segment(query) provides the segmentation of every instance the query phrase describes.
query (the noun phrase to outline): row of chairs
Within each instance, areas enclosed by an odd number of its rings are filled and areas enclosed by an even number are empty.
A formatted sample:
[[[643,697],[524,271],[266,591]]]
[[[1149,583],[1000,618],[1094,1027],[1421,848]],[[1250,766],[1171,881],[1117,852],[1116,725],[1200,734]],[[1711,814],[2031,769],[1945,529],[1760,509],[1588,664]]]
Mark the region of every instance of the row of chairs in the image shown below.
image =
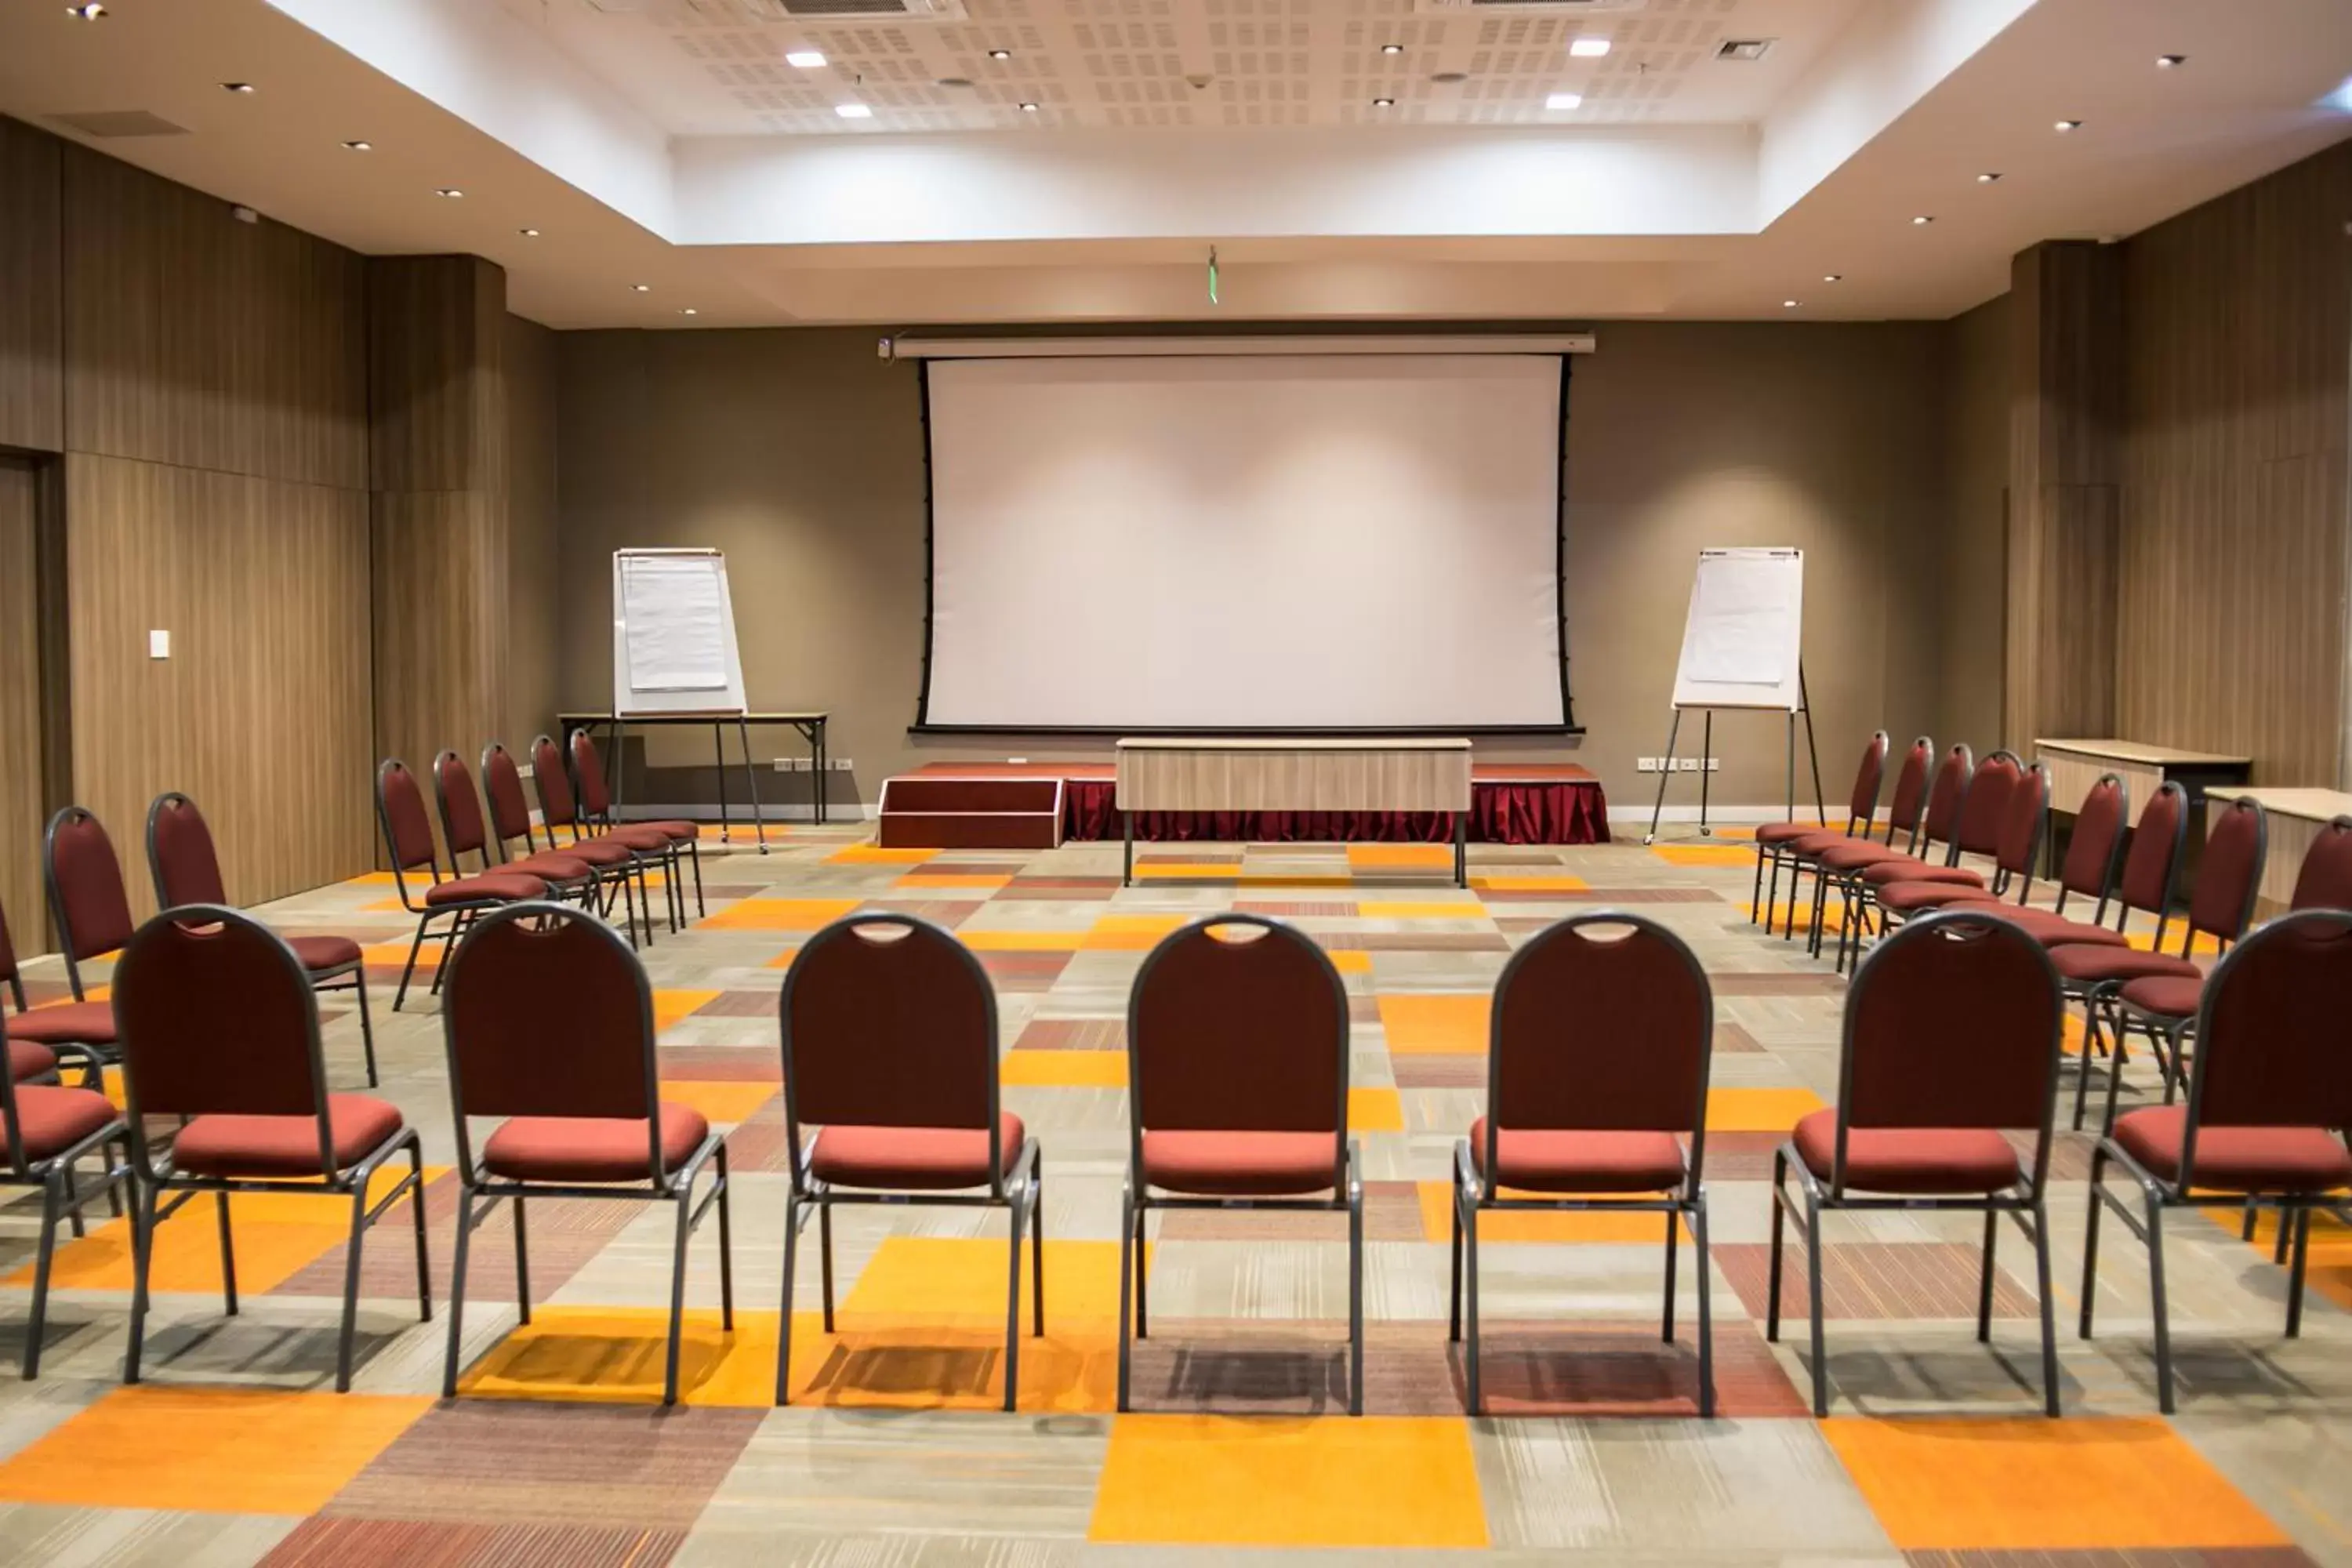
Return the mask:
[[[520,769],[502,743],[493,742],[481,752],[482,788],[456,751],[440,752],[433,765],[434,795],[442,831],[437,842],[419,784],[404,763],[393,758],[380,764],[375,786],[379,824],[401,905],[418,921],[393,1005],[400,1010],[425,941],[440,941],[445,955],[481,915],[515,903],[546,899],[575,902],[606,919],[621,907],[630,944],[653,942],[650,872],[662,873],[667,924],[675,932],[684,922],[683,876],[691,868],[698,915],[704,911],[698,824],[685,820],[619,823],[597,752],[587,732],[572,732],[567,751],[543,733],[531,743],[532,773],[541,807],[535,826],[525,795]],[[425,886],[412,893],[411,878],[421,870]],[[441,989],[438,965],[430,989]]]
[[[90,1089],[0,1083],[12,1177],[47,1192],[27,1375],[35,1369],[56,1216],[88,1199],[68,1176],[74,1160],[110,1147],[104,1191],[131,1191],[137,1275],[125,1378],[137,1379],[154,1226],[200,1192],[216,1196],[227,1310],[236,1311],[230,1194],[295,1187],[350,1196],[352,1205],[337,1387],[348,1387],[361,1247],[367,1227],[423,1181],[418,1137],[389,1102],[328,1090],[310,976],[285,941],[239,910],[198,905],[166,910],[131,937],[114,974],[129,1119]],[[1858,968],[1845,1008],[1838,1105],[1801,1120],[1776,1157],[1769,1335],[1778,1338],[1783,1214],[1806,1226],[1815,1411],[1827,1414],[1819,1219],[1832,1209],[1964,1209],[1987,1217],[1978,1334],[1989,1337],[1995,1226],[2007,1214],[2037,1253],[2046,1407],[2059,1411],[2046,1211],[2064,990],[2047,949],[1998,911],[1972,905],[1918,916],[1878,943]],[[1714,1411],[1704,1150],[1714,1009],[1704,971],[1671,931],[1637,915],[1599,911],[1552,925],[1515,953],[1496,986],[1486,1109],[1456,1146],[1453,1209],[1454,1312],[1471,1409],[1480,1411],[1477,1230],[1486,1212],[1535,1207],[1644,1211],[1668,1215],[1664,1338],[1674,1338],[1676,1227],[1687,1221],[1697,1248],[1699,1407]],[[466,1261],[472,1232],[500,1200],[513,1204],[520,1308],[530,1314],[524,1205],[531,1196],[618,1197],[674,1205],[677,1222],[664,1399],[677,1397],[687,1240],[714,1205],[719,1216],[722,1323],[733,1326],[726,1147],[697,1110],[659,1100],[651,989],[634,952],[593,911],[534,900],[478,915],[449,961],[443,1012],[461,1195],[444,1393],[457,1386]],[[1010,1211],[1004,1404],[1017,1397],[1023,1239],[1030,1237],[1035,1334],[1045,1317],[1041,1146],[1001,1101],[996,998],[978,960],[949,933],[911,916],[876,913],[839,920],[806,942],[783,980],[779,1016],[790,1163],[782,1304],[789,1323],[802,1226],[818,1217],[824,1328],[834,1330],[831,1208],[845,1202],[976,1204]],[[1130,1138],[1122,1211],[1118,1406],[1129,1408],[1131,1340],[1148,1333],[1145,1227],[1151,1209],[1243,1206],[1346,1213],[1349,1228],[1349,1410],[1360,1412],[1363,1369],[1361,1161],[1346,1125],[1350,1058],[1346,994],[1328,954],[1297,929],[1260,916],[1223,913],[1195,921],[1159,942],[1137,973],[1128,1015]],[[2280,1209],[2295,1243],[2287,1331],[2296,1333],[2311,1214],[2343,1207],[2352,1163],[2336,1130],[2352,1121],[2352,1076],[2341,1024],[2352,1005],[2352,911],[2303,912],[2263,928],[2225,957],[2204,993],[2182,1114],[2162,1126],[2135,1112],[2098,1149],[2142,1184],[2162,1405],[2173,1404],[2160,1265],[2162,1212],[2234,1193]],[[420,1315],[431,1319],[421,1203],[415,1203]],[[368,1178],[404,1153],[410,1168],[371,1203]],[[775,1398],[790,1394],[790,1331],[781,1335]],[[2095,1228],[2085,1254],[2083,1333],[2095,1281]],[[133,1132],[159,1116],[180,1123],[160,1144]],[[2277,1187],[2280,1152],[2301,1161],[2302,1180]],[[503,1119],[478,1146],[472,1119]]]

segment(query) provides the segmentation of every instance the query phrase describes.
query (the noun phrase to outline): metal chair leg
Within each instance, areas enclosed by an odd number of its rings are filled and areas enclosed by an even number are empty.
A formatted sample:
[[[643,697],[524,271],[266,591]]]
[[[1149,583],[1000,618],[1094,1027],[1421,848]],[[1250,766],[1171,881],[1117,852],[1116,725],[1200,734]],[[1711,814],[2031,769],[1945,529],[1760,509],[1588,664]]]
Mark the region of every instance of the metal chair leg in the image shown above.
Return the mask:
[[[530,1292],[529,1279],[525,1201],[521,1194],[518,1193],[509,1197],[515,1244],[517,1297],[520,1323],[527,1326],[530,1321]]]
[[[1766,1337],[1768,1342],[1778,1342],[1780,1328],[1783,1268],[1783,1238],[1785,1221],[1783,1194],[1787,1161],[1785,1150],[1775,1153],[1772,1175],[1773,1190],[1770,1212],[1768,1275]]]
[[[731,1333],[734,1329],[734,1314],[731,1257],[731,1230],[730,1184],[729,1180],[726,1148],[723,1139],[715,1150],[715,1162],[718,1182],[716,1199],[719,1225],[720,1279],[722,1303],[722,1330]]]
[[[2175,1405],[2161,1230],[2163,1205],[2153,1193],[2145,1194],[2154,1338],[2159,1391],[2159,1410],[2166,1415],[2173,1415]]]
[[[794,1279],[798,1240],[803,1200],[795,1194],[788,1198],[785,1217],[782,1291],[780,1309],[780,1340],[774,1404],[781,1408],[789,1403],[790,1373]]]
[[[1679,1212],[1669,1211],[1666,1217],[1666,1236],[1662,1342],[1673,1343],[1675,1336],[1675,1308],[1680,1218]]]
[[[1468,1202],[1465,1195],[1461,1215],[1465,1262],[1464,1269],[1466,1320],[1465,1359],[1465,1387],[1469,1414],[1475,1417],[1486,1415],[1480,1368],[1480,1318],[1476,1221],[1478,1210],[1475,1203]]]
[[[43,1205],[22,1373],[27,1382],[37,1377],[42,1351],[46,1314],[58,1218],[66,1194],[62,1168],[52,1167],[43,1183]]]
[[[1978,1315],[1978,1337],[1980,1342],[1990,1342],[1995,1277],[1999,1211],[1988,1207],[1985,1213],[1984,1232],[1981,1252],[1979,1310]]]
[[[835,1316],[834,1257],[831,1213],[831,1205],[819,1199],[817,1205],[820,1232],[822,1283],[823,1327],[827,1335],[835,1331]]]
[[[1698,1289],[1699,1378],[1700,1384],[1699,1411],[1702,1419],[1712,1419],[1716,1411],[1716,1395],[1713,1368],[1711,1297],[1711,1256],[1707,1237],[1705,1191],[1699,1190],[1691,1212]]]
[[[1349,1415],[1360,1416],[1363,1412],[1364,1356],[1363,1271],[1363,1209],[1361,1187],[1356,1176],[1356,1154],[1351,1145],[1349,1153],[1348,1198],[1349,1223]]]
[[[1819,1418],[1826,1418],[1829,1414],[1825,1357],[1824,1320],[1820,1212],[1817,1203],[1808,1192],[1805,1240],[1807,1254],[1811,1339],[1814,1414]]]
[[[378,1087],[380,1083],[378,1065],[373,1035],[372,1019],[365,979],[364,961],[353,973],[352,986],[357,995],[367,1080],[371,1087]]]
[[[1138,1339],[1148,1337],[1148,1285],[1149,1265],[1148,1233],[1148,1201],[1139,1194],[1134,1213],[1135,1238],[1134,1268],[1136,1294],[1133,1332]]]
[[[395,1012],[400,1011],[415,968],[422,942],[431,918],[427,916],[421,918],[399,983],[396,989],[394,1008]]]
[[[2032,1240],[2035,1247],[2046,1414],[2054,1418],[2061,1415],[2059,1374],[2055,1338],[2053,1275],[2046,1207],[2038,1195],[2032,1209]]]
[[[348,1237],[342,1315],[338,1356],[336,1391],[342,1394],[350,1390],[363,1240],[368,1225],[366,1184],[362,1180],[353,1192],[351,1225]],[[226,1226],[226,1204],[224,1200],[221,1210],[224,1216],[224,1243],[227,1236]]]
[[[1042,1156],[1041,1152],[1032,1158],[1030,1175],[1031,1239],[1033,1275],[1033,1333],[1042,1338],[1045,1331],[1045,1243]]]
[[[688,1247],[692,1228],[692,1191],[690,1184],[681,1187],[675,1201],[677,1210],[673,1255],[673,1272],[667,1349],[663,1405],[669,1406],[677,1405],[682,1349],[682,1334]]]
[[[1116,1410],[1123,1414],[1130,1410],[1130,1377],[1132,1312],[1135,1302],[1135,1274],[1131,1265],[1137,1229],[1132,1181],[1123,1185],[1120,1232],[1119,1287],[1119,1323],[1117,1365]]]
[[[239,1310],[236,1277],[229,1192],[224,1191],[215,1194],[221,1259],[226,1315],[236,1316]]]
[[[2282,1212],[2282,1235],[2291,1223],[2294,1232],[2292,1266],[2289,1278],[2285,1338],[2299,1338],[2303,1305],[2312,1211],[2308,1205]]]
[[[1006,1309],[1003,1410],[1012,1414],[1017,1407],[1021,1314],[1022,1250],[1025,1199],[1018,1194],[1008,1205],[1008,1287]]]
[[[1751,903],[1750,924],[1755,925],[1759,912],[1763,907],[1762,899],[1766,861],[1771,857],[1766,847],[1759,844],[1751,891]]]
[[[421,1139],[409,1143],[408,1151],[414,1182],[410,1196],[413,1216],[416,1255],[420,1320],[428,1323],[432,1318],[425,1206],[425,1182],[421,1154]]]
[[[1463,1208],[1464,1192],[1458,1174],[1453,1184],[1449,1238],[1450,1271],[1449,1342],[1459,1343],[1463,1340],[1464,1243]]]
[[[457,1393],[457,1374],[462,1346],[462,1321],[470,1237],[475,1223],[473,1193],[460,1183],[459,1205],[454,1251],[443,1398],[454,1398]]]
[[[134,1262],[134,1285],[125,1362],[124,1383],[131,1384],[140,1383],[144,1322],[150,1298],[149,1288],[156,1195],[152,1185],[142,1184],[132,1196],[132,1223]]]
[[[2105,1202],[2103,1186],[2106,1158],[2104,1147],[2095,1148],[2088,1179],[2089,1201],[2084,1237],[2083,1281],[2080,1292],[2078,1337],[2086,1340],[2092,1337],[2096,1288],[2096,1269],[2101,1213]]]

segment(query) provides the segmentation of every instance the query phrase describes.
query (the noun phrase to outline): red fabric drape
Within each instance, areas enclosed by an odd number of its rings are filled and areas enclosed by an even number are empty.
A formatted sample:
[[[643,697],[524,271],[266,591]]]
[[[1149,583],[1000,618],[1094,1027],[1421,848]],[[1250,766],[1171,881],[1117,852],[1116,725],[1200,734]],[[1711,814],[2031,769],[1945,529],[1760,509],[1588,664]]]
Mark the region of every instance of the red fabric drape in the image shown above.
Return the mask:
[[[1139,813],[1134,826],[1137,839],[1161,842],[1410,842],[1441,844],[1452,841],[1451,818],[1440,813],[1270,811],[1180,814]],[[1607,843],[1610,839],[1605,798],[1598,781],[1474,782],[1469,837],[1473,842],[1515,845]],[[1122,837],[1111,780],[1071,779],[1066,790],[1065,838],[1077,840],[1116,839]]]

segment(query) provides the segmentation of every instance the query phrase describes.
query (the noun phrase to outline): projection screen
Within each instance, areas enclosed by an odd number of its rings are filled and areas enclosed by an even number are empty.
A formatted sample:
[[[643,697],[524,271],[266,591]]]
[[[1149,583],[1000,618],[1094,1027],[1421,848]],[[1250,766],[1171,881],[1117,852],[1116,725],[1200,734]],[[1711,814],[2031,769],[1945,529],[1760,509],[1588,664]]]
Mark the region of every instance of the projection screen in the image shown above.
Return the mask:
[[[1558,353],[982,359],[932,363],[926,371],[932,508],[929,641],[920,727],[1024,730],[1217,731],[1559,729],[1570,721],[1559,610],[1563,360]]]

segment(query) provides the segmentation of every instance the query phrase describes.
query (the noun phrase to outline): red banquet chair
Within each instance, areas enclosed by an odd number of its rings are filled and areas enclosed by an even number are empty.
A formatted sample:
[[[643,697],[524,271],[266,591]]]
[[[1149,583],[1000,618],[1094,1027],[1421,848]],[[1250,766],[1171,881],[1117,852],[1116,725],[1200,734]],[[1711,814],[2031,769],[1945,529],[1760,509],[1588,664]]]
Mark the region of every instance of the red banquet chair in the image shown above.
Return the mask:
[[[1929,868],[1942,873],[1892,881],[1877,889],[1876,900],[1885,922],[1894,924],[1940,907],[2002,903],[2013,891],[2017,907],[2024,907],[2031,892],[2048,826],[2048,773],[2042,765],[2037,763],[2011,788],[2006,816],[1996,843],[1991,879],[1968,867]]]
[[[1485,1414],[1479,1367],[1477,1217],[1490,1211],[1633,1211],[1666,1215],[1663,1339],[1673,1342],[1678,1229],[1687,1219],[1697,1252],[1699,1412],[1714,1415],[1710,1278],[1703,1166],[1713,1021],[1712,993],[1699,962],[1684,942],[1663,925],[1639,915],[1598,911],[1561,921],[1531,938],[1506,964],[1494,991],[1487,1066],[1487,1111],[1455,1147],[1450,1337],[1462,1342],[1466,1258],[1468,1330],[1465,1355],[1466,1405],[1473,1415]]]
[[[1845,1000],[1838,1104],[1802,1118],[1774,1160],[1767,1338],[1779,1340],[1784,1217],[1793,1214],[1804,1226],[1810,1292],[1811,1356],[1814,1414],[1828,1415],[1820,1216],[1831,1210],[1960,1210],[1985,1215],[1977,1336],[1990,1342],[1998,1219],[2007,1214],[2034,1246],[2041,1307],[2045,1408],[2054,1417],[2060,1411],[2045,1202],[2063,1019],[2060,982],[2041,945],[1990,911],[1963,908],[1932,912],[1904,924],[1860,963]],[[2031,1162],[2023,1161],[2004,1132],[2031,1128],[2035,1132]],[[1800,1193],[1792,1199],[1787,1179],[1793,1171]]]
[[[674,1205],[677,1223],[663,1404],[677,1404],[688,1238],[715,1204],[718,1213],[723,1329],[732,1332],[731,1239],[725,1142],[698,1110],[659,1099],[652,993],[645,971],[622,937],[589,910],[551,902],[528,902],[480,915],[448,964],[443,1018],[461,1191],[443,1395],[455,1396],[460,1363],[465,1280],[471,1231],[502,1199],[513,1203],[518,1301],[522,1322],[530,1321],[525,1202],[534,1197],[611,1199]],[[469,1123],[476,1117],[504,1119],[477,1150]],[[708,1167],[714,1177],[698,1204],[694,1189]]]
[[[1811,870],[1815,879],[1811,921],[1808,935],[1808,954],[1818,957],[1821,949],[1831,881],[1842,881],[1852,868],[1877,858],[1899,856],[1906,850],[1895,847],[1899,837],[1908,847],[1916,847],[1927,799],[1930,773],[1936,761],[1933,739],[1924,735],[1916,739],[1906,756],[1890,799],[1885,839],[1873,839],[1866,829],[1859,837],[1819,833],[1785,846],[1784,854],[1792,863],[1791,922],[1794,911],[1793,871],[1799,868]],[[1843,868],[1833,872],[1826,858],[1833,854],[1843,858]]]
[[[1925,805],[1912,826],[1910,838],[1902,849],[1895,847],[1891,831],[1888,841],[1831,846],[1818,854],[1823,874],[1837,884],[1842,909],[1834,966],[1843,973],[1852,954],[1858,957],[1862,937],[1866,934],[1868,911],[1863,899],[1863,875],[1871,867],[1890,862],[1925,864],[1932,845],[1946,844],[1948,857],[1974,766],[1972,754],[1966,743],[1954,743],[1937,767],[1926,795]],[[1820,923],[1817,920],[1812,951],[1818,955]],[[1817,888],[1817,896],[1826,901],[1826,889]]]
[[[1121,1226],[1121,1289],[1118,1409],[1129,1409],[1131,1339],[1148,1335],[1146,1227],[1150,1209],[1225,1208],[1346,1212],[1349,1221],[1349,1414],[1362,1414],[1362,1201],[1360,1152],[1347,1133],[1350,1026],[1344,986],[1328,954],[1298,930],[1265,917],[1228,912],[1196,921],[1164,938],[1146,956],[1130,990],[1128,1026],[1130,1133]]]
[[[195,904],[230,906],[206,820],[190,797],[179,792],[166,792],[152,802],[146,826],[146,854],[160,909]],[[364,959],[360,944],[349,937],[329,935],[286,938],[317,991],[350,989],[356,994],[367,1080],[371,1088],[380,1083],[364,974]]]
[[[1791,858],[1798,847],[1823,846],[1843,840],[1870,841],[1889,743],[1885,731],[1874,731],[1864,751],[1850,796],[1848,819],[1843,830],[1792,820],[1776,823],[1764,823],[1756,829],[1757,862],[1751,897],[1751,924],[1762,918],[1769,931],[1770,910],[1776,906],[1779,877],[1784,864],[1790,870],[1790,902],[1787,928],[1791,930],[1803,864]],[[1766,879],[1768,866],[1771,874],[1769,892]]]
[[[583,729],[573,731],[568,739],[572,777],[577,790],[582,818],[598,832],[609,834],[625,827],[631,833],[645,831],[661,835],[667,842],[668,878],[674,889],[673,902],[682,919],[684,891],[676,884],[682,857],[691,864],[696,894],[698,918],[705,914],[698,852],[699,825],[681,818],[620,824],[616,818],[612,797],[590,732]]]
[[[103,1094],[93,1089],[24,1080],[54,1074],[56,1059],[52,1054],[42,1074],[23,1070],[47,1050],[36,1041],[8,1041],[8,1069],[0,1076],[0,1185],[40,1189],[42,1204],[21,1373],[27,1381],[38,1375],[57,1225],[61,1214],[69,1214],[79,1235],[82,1202],[102,1190],[117,1211],[131,1183],[130,1130]],[[73,1168],[81,1158],[101,1150],[109,1151],[96,1188],[81,1187]],[[5,931],[0,931],[0,960],[5,957]]]
[[[6,1075],[17,1081],[47,1079],[59,1071],[62,1052],[72,1057],[80,1067],[85,1084],[94,1086],[100,1081],[102,1062],[113,1059],[117,1034],[110,1003],[79,1001],[28,1009],[28,996],[8,931],[5,910],[0,910],[0,978],[16,1010],[12,1014],[0,1005],[0,1040],[5,1040]]]
[[[425,940],[441,941],[445,956],[479,915],[514,903],[542,899],[549,889],[543,878],[508,870],[445,879],[420,787],[404,763],[393,758],[381,764],[377,780],[378,816],[400,901],[405,910],[418,917],[418,925],[395,996],[394,1011],[400,1010]],[[412,898],[407,876],[422,867],[430,876],[420,904]],[[438,993],[446,963],[436,965],[430,990]],[[436,921],[447,922],[440,931],[432,929]]]
[[[2181,937],[2178,955],[2161,952],[2170,911],[2162,911],[2153,945],[2147,951],[2105,942],[2057,944],[2049,948],[2053,963],[2064,980],[2069,997],[2084,1003],[2087,1035],[2077,1079],[2075,1126],[2080,1127],[2092,1058],[2103,1044],[2112,1044],[2103,1130],[2113,1126],[2127,1049],[2117,998],[2124,985],[2143,979],[2199,980],[2203,971],[2189,956],[2199,935],[2211,937],[2223,952],[2245,932],[2251,923],[2267,853],[2267,821],[2262,807],[2250,800],[2239,800],[2224,812],[2209,835],[2194,893],[2180,924]],[[2152,1035],[2160,1072],[2168,1082],[2179,1075],[2163,1037]]]
[[[215,904],[168,909],[140,929],[116,964],[113,1001],[121,1020],[128,1124],[147,1129],[151,1118],[180,1120],[177,1130],[159,1149],[143,1137],[131,1141],[139,1184],[133,1217],[134,1285],[125,1383],[139,1383],[156,1226],[202,1193],[215,1198],[226,1313],[238,1309],[230,1198],[234,1193],[323,1193],[352,1200],[335,1388],[350,1388],[363,1237],[404,1194],[413,1199],[420,1317],[431,1321],[420,1140],[394,1105],[372,1096],[331,1092],[324,1066],[312,976],[287,941],[243,911]],[[410,1169],[371,1202],[370,1183],[378,1169],[404,1151]]]
[[[551,845],[567,854],[593,844],[626,852],[626,874],[635,877],[640,905],[646,911],[646,938],[649,946],[652,939],[649,868],[659,864],[665,868],[666,914],[670,930],[676,931],[681,922],[677,879],[671,874],[673,844],[658,828],[631,826],[605,829],[592,821],[578,805],[562,752],[549,737],[541,734],[532,743],[533,774],[541,804],[541,814]],[[572,836],[571,844],[557,846],[556,827],[568,826]]]
[[[2133,1110],[2118,1119],[2094,1152],[2079,1333],[2092,1335],[2100,1210],[2108,1208],[2147,1246],[2159,1408],[2168,1415],[2175,1408],[2161,1218],[2168,1208],[2245,1205],[2275,1209],[2293,1241],[2284,1333],[2298,1336],[2312,1215],[2322,1211],[2352,1219],[2352,1152],[2346,1147],[2345,1130],[2352,1127],[2352,1051],[2345,1022],[2352,1016],[2352,910],[2293,912],[2249,935],[2223,958],[2204,988],[2196,1026],[2197,1042],[2183,1103]],[[2118,1165],[2138,1189],[2141,1216],[2105,1184],[2107,1166]]]
[[[445,750],[436,756],[433,766],[434,791],[445,846],[454,872],[465,876],[464,857],[470,852],[478,858],[481,874],[499,872],[535,876],[548,884],[548,896],[557,901],[577,901],[604,913],[595,867],[584,858],[550,850],[501,860],[491,854],[488,828],[470,769],[454,750]]]
[[[998,1207],[1008,1210],[1010,1237],[1003,1409],[1015,1409],[1019,1372],[1021,1251],[1024,1227],[1032,1234],[1034,1333],[1045,1332],[1041,1151],[1018,1117],[1000,1106],[997,1000],[985,971],[971,951],[937,925],[903,914],[872,913],[838,920],[809,939],[793,962],[781,989],[780,1019],[788,1145],[792,1152],[782,1287],[782,1335],[774,1402],[788,1403],[796,1243],[808,1208],[819,1216],[824,1332],[835,1331],[831,1208],[843,1203]]]
[[[609,917],[615,897],[623,900],[631,946],[637,944],[637,921],[641,918],[650,942],[650,906],[640,899],[630,876],[638,858],[623,844],[604,839],[583,839],[559,849],[551,826],[545,852],[540,849],[519,767],[503,744],[493,741],[482,752],[484,795],[489,808],[489,844],[499,869],[518,868],[549,855],[587,865],[599,892],[601,912]],[[518,838],[523,844],[523,855],[514,857],[509,847]]]
[[[2145,977],[2125,983],[2116,996],[2116,1024],[2119,1036],[2134,1025],[2148,1035],[2160,1060],[2169,1060],[2173,1067],[2165,1079],[2165,1104],[2173,1103],[2185,1064],[2183,1044],[2192,1028],[2203,997],[2206,976],[2174,975]],[[2339,816],[2320,830],[2302,861],[2288,911],[2352,908],[2352,816]],[[2283,1228],[2279,1238],[2282,1248],[2287,1241]]]
[[[80,963],[120,952],[135,930],[119,858],[101,822],[85,808],[70,805],[54,814],[45,832],[43,872],[46,893],[74,1003],[37,1011],[45,1020],[27,1014],[12,1022],[9,1037],[54,1046],[79,1045],[88,1062],[115,1061],[118,1052],[117,1030],[110,1004],[88,1000]],[[27,1033],[44,1024],[43,1033]]]

